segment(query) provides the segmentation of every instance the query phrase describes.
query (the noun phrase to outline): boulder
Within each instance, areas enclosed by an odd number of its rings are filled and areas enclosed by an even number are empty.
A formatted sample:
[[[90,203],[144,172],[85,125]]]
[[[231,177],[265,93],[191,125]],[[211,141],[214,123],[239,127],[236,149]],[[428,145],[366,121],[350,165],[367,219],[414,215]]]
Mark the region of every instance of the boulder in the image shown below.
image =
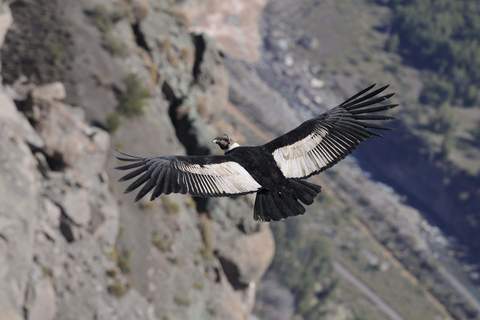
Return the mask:
[[[60,82],[55,82],[49,84],[43,85],[35,88],[31,91],[31,95],[34,101],[48,101],[61,100],[65,99],[66,95],[66,91],[64,85]]]
[[[261,224],[258,232],[252,234],[234,237],[231,238],[226,241],[220,241],[218,245],[218,255],[223,267],[229,281],[237,288],[246,288],[252,283],[257,283],[261,278],[272,261],[274,253],[274,240],[270,229],[267,225]]]
[[[31,283],[27,291],[27,299],[25,307],[27,311],[27,320],[51,320],[55,317],[56,311],[56,297],[54,289],[52,284],[51,279],[44,277],[32,283]]]
[[[58,102],[48,103],[40,104],[41,114],[35,126],[38,132],[45,142],[45,153],[50,157],[66,165],[74,165],[79,155],[83,153],[89,144],[89,139],[83,132],[84,124],[74,117],[70,110],[71,107]]]
[[[6,92],[3,87],[0,87],[0,121],[3,121],[14,133],[17,138],[21,139],[23,138],[29,145],[42,149],[45,145],[42,139],[30,124],[25,116],[17,111],[17,109],[15,105],[9,96]]]
[[[85,227],[90,222],[92,215],[89,203],[91,196],[87,190],[83,189],[66,189],[65,193],[61,201],[60,205],[63,209],[64,212],[76,225]]]

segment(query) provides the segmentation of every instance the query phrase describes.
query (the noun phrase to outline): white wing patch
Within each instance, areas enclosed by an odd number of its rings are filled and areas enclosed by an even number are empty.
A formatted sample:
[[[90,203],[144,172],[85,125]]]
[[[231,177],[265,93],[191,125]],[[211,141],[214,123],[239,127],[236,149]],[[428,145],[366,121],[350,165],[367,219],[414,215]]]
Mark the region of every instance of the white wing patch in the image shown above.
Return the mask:
[[[176,168],[188,174],[183,176],[182,181],[178,181],[178,183],[186,185],[189,191],[191,190],[196,191],[201,190],[203,193],[220,195],[224,193],[229,194],[237,194],[255,191],[261,188],[261,185],[256,182],[253,178],[242,166],[235,162],[231,161],[217,164],[200,165],[196,164],[177,163]]]
[[[327,128],[319,126],[316,131],[304,138],[290,145],[278,149],[273,152],[273,156],[278,166],[287,178],[303,178],[327,166],[338,159],[346,148],[332,141],[328,134]]]

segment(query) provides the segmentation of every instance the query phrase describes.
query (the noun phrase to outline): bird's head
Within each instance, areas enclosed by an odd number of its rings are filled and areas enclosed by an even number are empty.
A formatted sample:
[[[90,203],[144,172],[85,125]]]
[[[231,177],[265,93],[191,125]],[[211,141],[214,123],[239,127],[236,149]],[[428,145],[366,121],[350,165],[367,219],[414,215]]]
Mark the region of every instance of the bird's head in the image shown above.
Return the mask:
[[[218,144],[220,148],[226,152],[231,150],[239,146],[239,144],[237,143],[232,139],[226,134],[222,134],[214,139],[212,142]]]

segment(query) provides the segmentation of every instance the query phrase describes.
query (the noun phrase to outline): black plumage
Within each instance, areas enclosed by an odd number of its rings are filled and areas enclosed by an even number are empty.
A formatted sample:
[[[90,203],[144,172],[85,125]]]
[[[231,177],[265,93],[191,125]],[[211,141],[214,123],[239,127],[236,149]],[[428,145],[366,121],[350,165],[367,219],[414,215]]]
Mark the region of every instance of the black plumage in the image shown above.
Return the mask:
[[[241,147],[225,134],[214,139],[226,155],[139,157],[125,154],[117,159],[132,163],[115,168],[119,170],[134,170],[124,176],[118,181],[125,181],[138,177],[126,188],[125,193],[131,192],[143,185],[135,198],[136,202],[153,190],[150,201],[163,194],[178,193],[202,197],[235,196],[257,192],[254,209],[254,220],[275,221],[305,213],[305,209],[302,204],[311,205],[322,187],[303,180],[331,167],[354,151],[359,144],[372,136],[383,136],[370,129],[383,130],[394,130],[388,127],[366,121],[395,120],[395,117],[378,114],[371,114],[396,107],[397,104],[380,104],[391,97],[394,93],[379,96],[388,86],[373,90],[374,84],[351,97],[338,106],[305,122],[293,130],[261,146],[249,147]]]

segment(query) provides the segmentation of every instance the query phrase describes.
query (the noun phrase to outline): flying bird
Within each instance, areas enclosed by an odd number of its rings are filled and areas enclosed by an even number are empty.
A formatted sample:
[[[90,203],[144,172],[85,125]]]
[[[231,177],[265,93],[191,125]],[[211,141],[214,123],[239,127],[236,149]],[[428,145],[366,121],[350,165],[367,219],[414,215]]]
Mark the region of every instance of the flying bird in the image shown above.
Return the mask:
[[[254,219],[262,221],[276,221],[303,214],[305,210],[303,205],[310,205],[321,191],[321,187],[304,180],[331,167],[354,151],[360,143],[373,136],[383,136],[369,129],[390,130],[394,129],[369,122],[380,120],[396,120],[397,118],[375,113],[396,107],[399,104],[380,104],[394,95],[394,93],[379,96],[388,86],[373,90],[374,84],[354,95],[336,107],[303,123],[291,131],[261,146],[240,146],[225,133],[212,140],[224,151],[224,155],[141,157],[120,153],[125,156],[116,159],[132,163],[115,168],[119,170],[136,169],[122,177],[119,181],[126,181],[138,177],[135,181],[128,186],[124,193],[132,192],[144,184],[136,196],[135,201],[139,200],[152,190],[150,201],[163,194],[178,193],[201,197],[237,196],[252,193],[257,193],[254,208]]]

